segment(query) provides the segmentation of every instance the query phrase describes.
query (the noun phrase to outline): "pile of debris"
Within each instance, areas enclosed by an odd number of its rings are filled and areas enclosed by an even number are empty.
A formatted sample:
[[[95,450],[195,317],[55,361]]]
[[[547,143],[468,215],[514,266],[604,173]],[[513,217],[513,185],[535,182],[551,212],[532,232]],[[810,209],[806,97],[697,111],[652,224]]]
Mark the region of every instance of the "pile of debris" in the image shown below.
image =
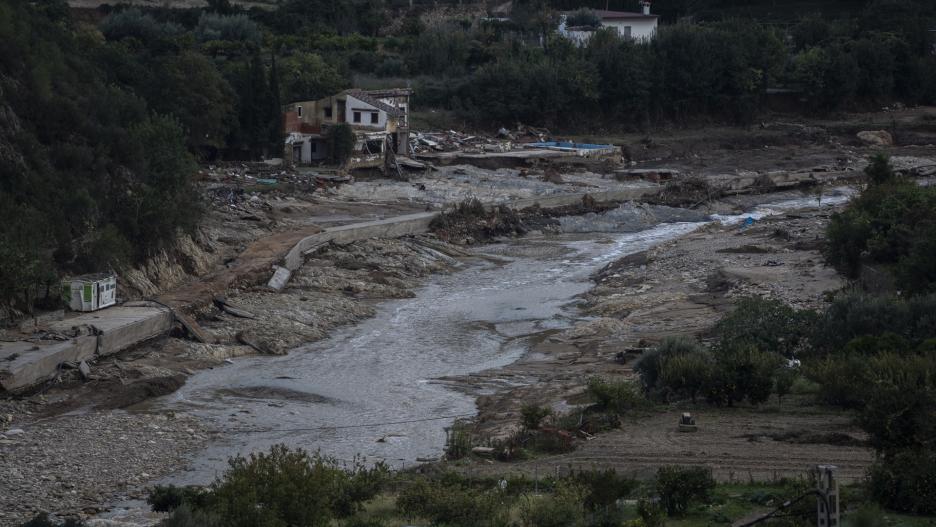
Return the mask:
[[[410,147],[413,154],[437,152],[451,152],[456,151],[468,153],[506,152],[523,148],[523,144],[534,142],[544,142],[551,138],[550,130],[519,125],[516,130],[511,131],[505,128],[499,130],[496,137],[481,135],[472,135],[453,130],[429,132],[414,132],[410,134]]]
[[[312,192],[319,188],[350,182],[351,178],[346,174],[338,173],[333,170],[318,170],[314,172],[306,170],[300,171],[291,166],[282,164],[281,160],[271,160],[263,162],[233,162],[210,165],[200,171],[200,179],[210,185],[219,183],[240,188],[277,188],[285,186],[308,192]]]
[[[672,207],[686,207],[693,208],[703,203],[722,197],[724,193],[722,189],[714,187],[702,178],[696,177],[687,177],[669,181],[660,191],[653,195],[643,197],[645,202],[656,205],[664,205]]]
[[[238,183],[244,186],[257,185],[276,185],[280,183],[307,183],[309,176],[299,174],[289,166],[285,166],[281,163],[267,162],[228,162],[215,165],[209,165],[200,171],[200,179],[204,181],[228,183]]]

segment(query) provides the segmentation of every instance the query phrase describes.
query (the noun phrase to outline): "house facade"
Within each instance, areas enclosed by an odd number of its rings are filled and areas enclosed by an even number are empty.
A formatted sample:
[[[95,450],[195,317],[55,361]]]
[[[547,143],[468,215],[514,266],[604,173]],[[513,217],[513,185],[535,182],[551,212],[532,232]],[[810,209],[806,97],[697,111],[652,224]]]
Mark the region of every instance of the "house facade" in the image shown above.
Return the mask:
[[[594,11],[601,21],[601,27],[614,29],[621,37],[642,41],[651,40],[655,35],[657,29],[659,17],[650,13],[650,2],[642,2],[643,11],[639,13],[633,12],[598,10]],[[566,22],[569,13],[564,13],[560,18],[559,33],[565,37],[581,45],[587,42],[598,28],[568,26]]]
[[[409,148],[408,139],[409,132],[408,121],[409,99],[412,92],[408,89],[366,90],[351,89],[318,100],[293,102],[285,107],[284,122],[286,137],[285,159],[296,164],[307,164],[330,157],[327,140],[329,127],[344,123],[349,124],[354,131],[357,139],[355,150],[365,153],[383,152],[389,136],[389,145],[397,155],[408,155]]]

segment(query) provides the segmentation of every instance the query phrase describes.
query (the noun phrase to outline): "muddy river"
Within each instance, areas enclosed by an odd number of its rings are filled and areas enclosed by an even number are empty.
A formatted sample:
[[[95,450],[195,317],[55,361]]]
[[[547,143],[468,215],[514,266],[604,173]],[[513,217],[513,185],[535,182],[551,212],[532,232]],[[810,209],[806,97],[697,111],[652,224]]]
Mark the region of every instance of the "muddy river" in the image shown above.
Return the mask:
[[[300,447],[346,461],[362,456],[366,462],[382,460],[396,467],[442,456],[446,429],[456,417],[475,414],[474,397],[449,388],[437,378],[470,374],[516,361],[528,348],[528,337],[546,329],[566,327],[582,317],[576,310],[576,297],[590,288],[589,275],[614,259],[672,239],[704,225],[706,221],[648,224],[637,232],[608,232],[617,214],[632,222],[631,215],[613,211],[592,219],[602,226],[589,233],[580,220],[573,223],[575,233],[530,237],[474,249],[478,257],[465,260],[456,272],[431,277],[412,298],[379,303],[375,317],[334,333],[330,338],[295,349],[287,356],[240,358],[227,365],[193,375],[180,391],[156,401],[157,408],[191,413],[204,418],[223,432],[213,444],[194,459],[190,468],[170,479],[176,483],[208,483],[224,470],[228,456],[262,450],[277,443]],[[741,215],[716,217],[717,222],[734,223],[788,209],[817,206],[815,196],[766,205]],[[848,199],[845,192],[822,198],[822,206],[830,206]]]

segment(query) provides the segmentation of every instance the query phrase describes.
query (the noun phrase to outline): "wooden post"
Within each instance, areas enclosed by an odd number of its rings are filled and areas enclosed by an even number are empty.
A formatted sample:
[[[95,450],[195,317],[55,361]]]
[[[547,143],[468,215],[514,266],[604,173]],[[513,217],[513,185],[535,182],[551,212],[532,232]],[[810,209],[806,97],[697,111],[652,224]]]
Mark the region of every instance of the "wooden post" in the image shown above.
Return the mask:
[[[817,527],[839,527],[839,521],[840,517],[838,484],[834,477],[834,473],[837,468],[835,465],[818,465],[817,492],[818,492],[817,503]]]

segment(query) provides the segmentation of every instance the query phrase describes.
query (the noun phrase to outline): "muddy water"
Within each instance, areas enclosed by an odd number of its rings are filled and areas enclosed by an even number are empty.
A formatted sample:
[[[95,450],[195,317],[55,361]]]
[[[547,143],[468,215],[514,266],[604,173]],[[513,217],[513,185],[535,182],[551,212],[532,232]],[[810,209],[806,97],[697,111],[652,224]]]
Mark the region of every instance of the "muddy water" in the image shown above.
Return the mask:
[[[474,414],[474,397],[453,391],[433,379],[463,375],[508,364],[518,359],[528,349],[525,336],[545,329],[567,327],[576,319],[575,297],[591,287],[587,276],[610,261],[672,239],[700,227],[705,222],[661,224],[633,233],[572,234],[530,238],[480,248],[477,252],[487,257],[468,260],[458,272],[432,277],[412,298],[381,303],[374,318],[336,332],[331,338],[296,349],[287,356],[241,358],[228,365],[194,374],[180,391],[156,402],[161,409],[190,412],[205,418],[223,432],[219,440],[198,456],[189,470],[173,478],[178,483],[207,483],[224,469],[227,457],[265,449],[277,442],[319,451],[346,462],[359,455],[369,462],[380,460],[398,466],[441,456],[446,432],[454,417]],[[745,215],[717,217],[718,222],[732,223],[786,209],[816,205],[814,197],[759,208]]]

